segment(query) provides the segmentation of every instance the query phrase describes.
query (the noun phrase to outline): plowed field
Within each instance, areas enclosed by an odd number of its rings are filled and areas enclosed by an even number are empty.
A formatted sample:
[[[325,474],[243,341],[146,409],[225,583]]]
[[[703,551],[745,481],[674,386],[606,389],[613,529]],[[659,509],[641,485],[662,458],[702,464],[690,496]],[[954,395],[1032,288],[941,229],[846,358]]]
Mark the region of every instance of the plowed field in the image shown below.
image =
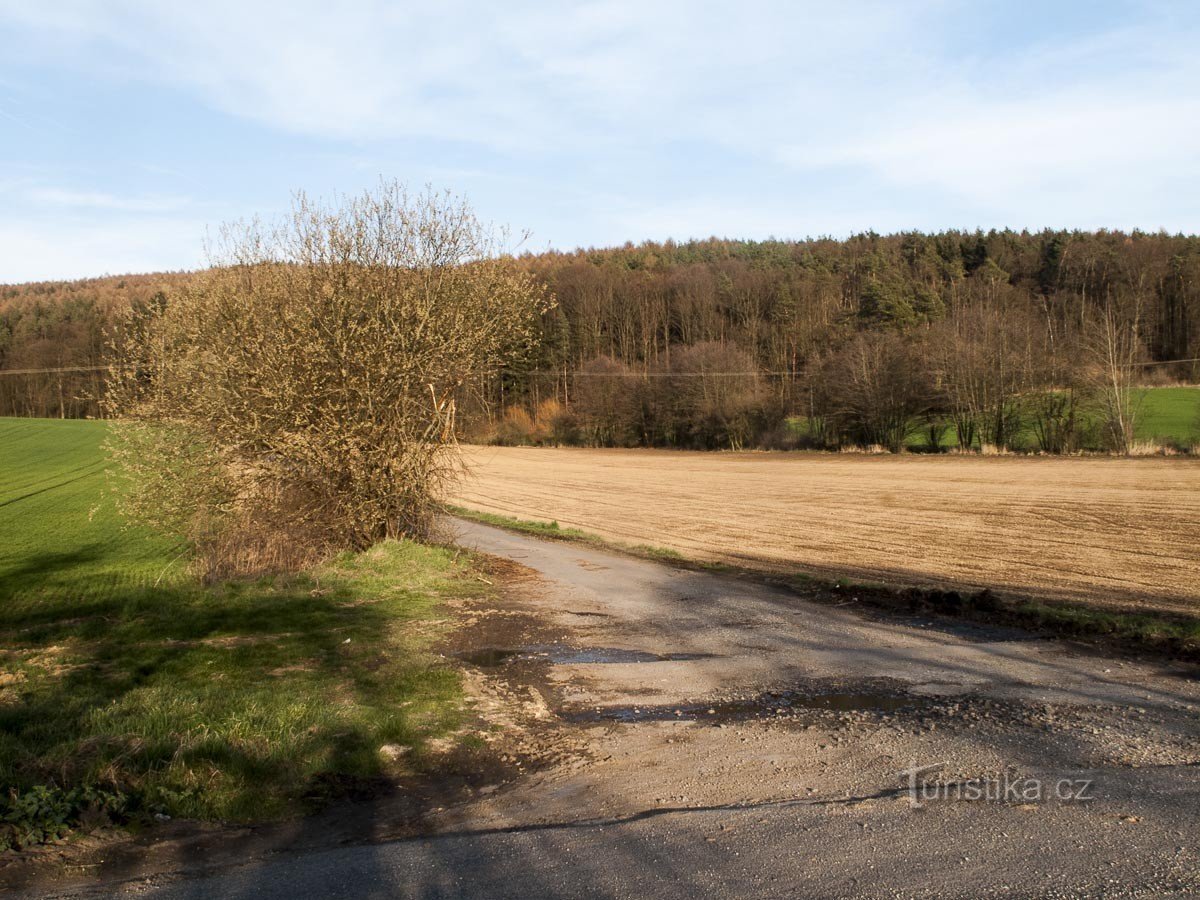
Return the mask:
[[[880,581],[996,589],[1123,608],[1142,607],[1194,613],[1200,610],[1200,461],[1174,459],[879,456],[476,447],[466,450],[472,473],[458,491],[457,502],[468,508],[525,519],[552,520],[623,542],[671,548],[693,558]]]

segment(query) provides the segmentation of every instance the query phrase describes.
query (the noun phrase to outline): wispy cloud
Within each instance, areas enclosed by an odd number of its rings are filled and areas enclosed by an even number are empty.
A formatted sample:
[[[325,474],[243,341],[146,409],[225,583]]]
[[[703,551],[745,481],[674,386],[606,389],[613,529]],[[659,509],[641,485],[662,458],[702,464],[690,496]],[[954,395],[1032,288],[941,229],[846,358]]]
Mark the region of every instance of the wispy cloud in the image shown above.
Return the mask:
[[[77,160],[45,175],[34,212],[192,218],[186,196],[201,196],[221,209],[243,209],[247,183],[283,180],[291,187],[354,189],[381,172],[467,188],[489,215],[511,221],[560,246],[673,235],[839,233],[867,227],[1102,225],[1195,229],[1200,218],[1200,195],[1187,189],[1200,170],[1200,8],[1193,3],[1069,0],[1036,6],[996,0],[865,0],[851,4],[749,0],[734,7],[709,0],[600,0],[552,5],[528,0],[500,4],[454,0],[426,7],[383,0],[162,3],[151,0],[60,0],[50,5],[0,0],[0,35],[8,36],[0,80],[18,86],[43,73],[77,86],[99,83],[134,107],[165,94],[211,117],[219,133],[199,135],[202,153],[153,121],[134,123],[156,154],[116,178],[81,145]],[[9,111],[26,118],[40,107],[31,101]]]
[[[107,4],[62,0],[51,8],[28,6],[16,13],[28,27],[72,47],[88,64],[112,67],[125,59],[129,75],[168,81],[194,92],[219,109],[304,134],[361,140],[400,135],[419,135],[481,143],[502,148],[544,150],[587,142],[703,135],[737,143],[768,127],[773,132],[810,127],[797,117],[805,108],[825,112],[830,81],[857,92],[898,91],[897,77],[875,78],[892,66],[914,75],[926,66],[915,42],[923,15],[939,4],[924,0],[905,5],[866,1],[843,11],[825,4],[750,2],[732,14],[727,4],[617,0],[555,6],[530,1],[501,4],[451,2],[428,8],[363,0],[337,4],[301,0],[249,4],[225,0],[199,5],[116,0]]]
[[[190,205],[190,200],[185,197],[151,195],[128,197],[117,196],[109,193],[96,191],[78,191],[59,188],[33,188],[27,194],[34,205],[65,208],[158,213],[180,210]]]
[[[0,219],[0,245],[4,250],[0,280],[7,282],[73,278],[197,267],[203,263],[201,248],[206,233],[203,222],[159,217],[120,218],[103,221],[46,220],[13,219],[6,216]]]

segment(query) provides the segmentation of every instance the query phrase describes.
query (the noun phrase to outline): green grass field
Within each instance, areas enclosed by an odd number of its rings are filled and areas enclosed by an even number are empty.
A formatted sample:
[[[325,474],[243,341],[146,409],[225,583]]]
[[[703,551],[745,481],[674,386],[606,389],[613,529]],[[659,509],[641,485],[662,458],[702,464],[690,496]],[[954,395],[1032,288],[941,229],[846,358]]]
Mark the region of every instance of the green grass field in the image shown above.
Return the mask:
[[[1164,387],[1146,389],[1140,412],[1140,419],[1137,423],[1137,435],[1139,440],[1173,442],[1183,446],[1200,443],[1200,387]]]
[[[1137,441],[1183,448],[1189,448],[1200,443],[1200,387],[1192,386],[1173,386],[1142,389],[1134,436]],[[1027,425],[1018,433],[1016,444],[1020,449],[1031,450],[1037,449],[1037,438],[1032,428]],[[919,449],[928,446],[928,438],[923,429],[919,429],[910,436],[906,443],[910,449]],[[957,441],[953,428],[947,427],[942,438],[942,446],[946,448],[957,447]],[[788,421],[797,434],[807,434],[807,426],[805,417],[794,417]],[[1086,449],[1099,450],[1099,445]]]
[[[256,821],[302,812],[357,780],[398,777],[429,765],[427,743],[458,728],[464,717],[458,674],[428,649],[446,627],[438,618],[438,605],[447,597],[477,594],[483,586],[450,550],[392,541],[299,576],[201,586],[177,548],[161,537],[123,526],[105,490],[102,422],[0,419],[0,782],[18,793],[0,801],[0,844],[24,844],[60,834],[101,807],[123,818],[166,815]]]

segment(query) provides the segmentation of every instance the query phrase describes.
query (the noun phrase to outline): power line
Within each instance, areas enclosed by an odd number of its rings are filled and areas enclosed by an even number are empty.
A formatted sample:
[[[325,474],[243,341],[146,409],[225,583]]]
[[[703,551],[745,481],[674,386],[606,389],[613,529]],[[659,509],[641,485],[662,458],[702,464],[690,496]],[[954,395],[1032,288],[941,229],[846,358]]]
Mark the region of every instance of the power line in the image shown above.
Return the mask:
[[[668,371],[648,372],[586,372],[577,370],[564,373],[569,377],[614,378],[664,378],[745,377],[750,376],[773,377],[796,377],[799,373],[791,371],[770,371],[754,370],[719,372],[672,372]],[[46,368],[0,369],[0,376],[101,372],[111,370],[110,365]],[[492,376],[506,374],[525,376],[538,375],[563,375],[564,371],[557,369],[535,369],[520,371],[501,369],[482,371],[471,371],[464,374],[471,376]],[[1147,367],[1191,363],[1200,363],[1200,357],[1195,358],[1132,363],[1132,367]]]
[[[1170,360],[1160,361],[1155,361],[1143,363],[1134,363],[1133,365],[1146,367],[1151,366],[1167,365],[1179,363],[1191,363],[1200,362],[1200,358],[1193,358],[1189,359]]]
[[[638,378],[661,377],[665,378],[684,377],[739,377],[756,375],[763,376],[795,376],[796,372],[747,370],[735,372],[593,372],[573,371],[566,373],[571,377],[595,377]],[[32,369],[33,368],[0,370],[0,376],[94,372],[110,370],[111,366],[79,366]],[[465,372],[469,376],[490,376],[506,374],[525,375],[563,375],[562,370],[552,369],[536,369],[520,371],[514,371],[503,369]]]
[[[105,365],[103,366],[75,366],[71,367],[14,369],[0,370],[0,375],[6,376],[11,375],[23,375],[69,373],[108,371],[110,366]]]

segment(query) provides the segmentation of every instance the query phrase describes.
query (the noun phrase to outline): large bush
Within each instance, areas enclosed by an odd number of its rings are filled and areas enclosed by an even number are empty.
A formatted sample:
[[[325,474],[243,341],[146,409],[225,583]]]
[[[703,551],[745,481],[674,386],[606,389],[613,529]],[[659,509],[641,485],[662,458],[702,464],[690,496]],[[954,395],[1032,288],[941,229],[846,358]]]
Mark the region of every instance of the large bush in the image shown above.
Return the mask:
[[[544,288],[501,252],[503,236],[481,223],[461,200],[428,191],[413,197],[399,184],[383,183],[377,190],[332,206],[298,197],[289,216],[272,227],[256,222],[225,228],[210,268],[187,288],[125,323],[108,408],[122,420],[112,446],[128,477],[125,506],[138,517],[170,527],[234,568],[286,562],[285,557],[367,545],[387,536],[429,534],[440,493],[458,470],[453,444],[456,388],[473,373],[498,367],[530,343],[536,319],[550,304]]]

